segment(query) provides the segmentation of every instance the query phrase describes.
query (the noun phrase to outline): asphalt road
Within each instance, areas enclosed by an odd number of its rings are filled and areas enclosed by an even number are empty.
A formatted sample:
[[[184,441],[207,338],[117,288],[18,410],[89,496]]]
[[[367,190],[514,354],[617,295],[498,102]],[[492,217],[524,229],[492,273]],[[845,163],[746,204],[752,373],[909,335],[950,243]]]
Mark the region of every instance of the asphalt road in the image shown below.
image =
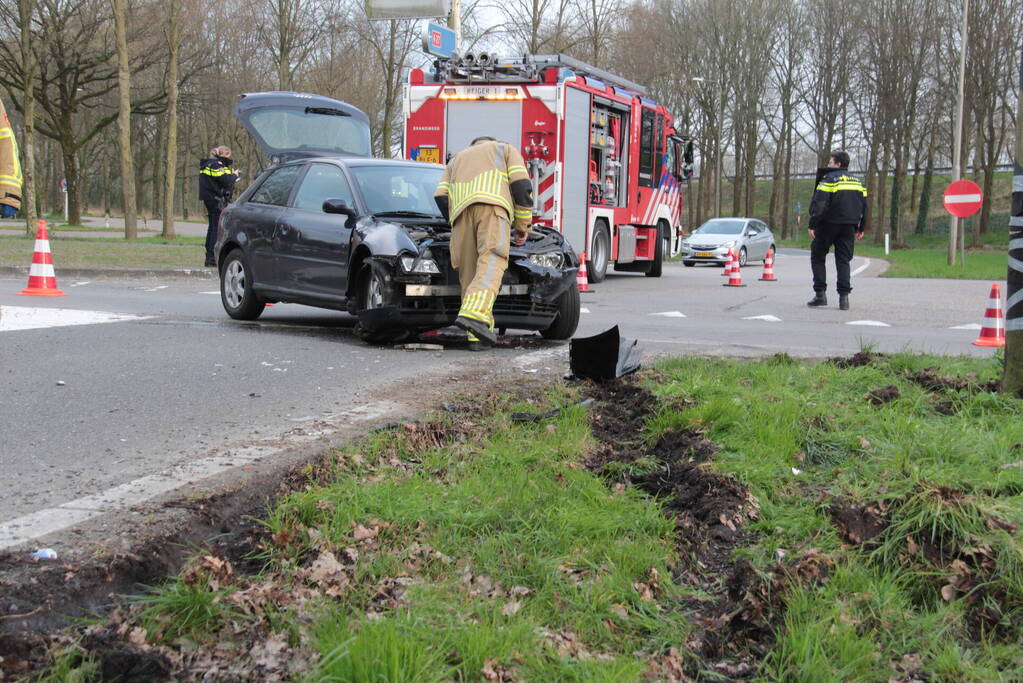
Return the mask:
[[[458,369],[481,358],[459,347],[414,353],[364,344],[352,337],[350,316],[293,305],[275,305],[256,323],[233,322],[222,311],[215,281],[181,279],[161,281],[61,280],[58,268],[58,284],[70,296],[50,299],[15,296],[26,284],[20,279],[0,279],[0,398],[0,465],[3,470],[0,523],[147,477],[155,477],[193,461],[224,454],[253,439],[280,435],[363,404],[369,395],[387,385],[397,391],[431,372]],[[580,337],[619,324],[624,336],[639,339],[645,354],[698,354],[827,356],[852,353],[866,346],[889,352],[908,350],[991,357],[993,351],[971,346],[978,329],[950,329],[981,322],[991,283],[978,281],[896,280],[872,277],[883,265],[856,258],[852,311],[838,311],[836,295],[829,309],[807,309],[810,292],[807,252],[783,251],[776,260],[777,282],[760,282],[760,264],[743,271],[745,288],[725,287],[720,268],[667,265],[662,279],[614,273],[583,296]],[[519,348],[496,349],[488,357],[529,371],[529,359],[567,366],[567,346],[533,338]],[[34,329],[11,329],[20,319],[51,325]],[[108,322],[89,322],[97,312],[129,317]]]

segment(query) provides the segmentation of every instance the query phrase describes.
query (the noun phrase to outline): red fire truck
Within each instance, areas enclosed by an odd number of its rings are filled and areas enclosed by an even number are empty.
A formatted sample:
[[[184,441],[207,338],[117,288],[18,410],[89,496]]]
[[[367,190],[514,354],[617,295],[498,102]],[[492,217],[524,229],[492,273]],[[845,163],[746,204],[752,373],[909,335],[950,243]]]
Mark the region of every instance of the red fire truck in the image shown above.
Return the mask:
[[[585,252],[590,282],[602,282],[612,261],[616,271],[641,272],[658,278],[682,218],[682,184],[692,173],[692,139],[675,133],[672,116],[664,107],[648,99],[642,86],[564,55],[527,55],[519,60],[501,60],[482,52],[435,61],[434,73],[411,69],[404,99],[404,154],[408,159],[440,163],[468,146],[475,137],[486,135],[517,144],[527,162],[534,189],[534,221],[560,230],[578,252]]]

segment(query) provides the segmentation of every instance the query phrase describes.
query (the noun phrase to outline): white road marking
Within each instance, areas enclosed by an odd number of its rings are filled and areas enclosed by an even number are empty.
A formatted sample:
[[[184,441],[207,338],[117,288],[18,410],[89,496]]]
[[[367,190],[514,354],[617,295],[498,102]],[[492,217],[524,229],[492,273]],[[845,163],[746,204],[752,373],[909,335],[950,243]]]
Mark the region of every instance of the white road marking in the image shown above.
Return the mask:
[[[851,272],[850,276],[855,276],[862,272],[868,268],[871,262],[869,258],[864,257],[864,263],[860,266]]]
[[[38,511],[0,524],[0,550],[27,543],[44,535],[63,530],[101,515],[144,503],[157,496],[216,475],[230,469],[272,458],[299,442],[313,442],[335,433],[347,426],[364,423],[395,412],[402,405],[387,401],[379,401],[321,418],[323,424],[317,429],[298,427],[279,436],[270,437],[261,442],[231,449],[229,454],[209,457],[183,464],[161,473],[144,477],[113,487],[102,492],[73,500],[55,507]]]
[[[948,329],[964,330],[979,330],[983,328],[980,324],[972,323],[970,324],[966,324],[954,326],[949,327]]]
[[[70,309],[18,307],[14,306],[1,306],[0,311],[0,331],[12,331],[66,326],[95,324],[150,319],[153,316],[124,315],[97,311],[87,311]]]
[[[588,308],[584,307],[581,307],[580,309],[580,313],[589,313],[591,312]]]
[[[204,292],[199,292],[199,294],[206,295],[218,295],[221,293],[218,291],[202,291]]]
[[[70,287],[76,287],[90,284],[92,282],[88,281],[83,281],[79,282],[71,283]]]
[[[890,325],[886,323],[880,321],[868,320],[858,320],[856,321],[850,321],[845,324],[849,325],[864,326],[887,327],[890,327]]]
[[[152,288],[144,289],[141,291],[151,292],[155,292],[160,290],[165,289],[169,286],[167,285],[160,285]]]
[[[767,314],[765,315],[746,317],[742,318],[745,320],[760,320],[770,322],[781,322],[781,319],[773,315]]]
[[[652,316],[657,316],[677,318],[684,318],[687,316],[679,311],[675,310],[676,311],[672,311],[653,313],[648,314]]]

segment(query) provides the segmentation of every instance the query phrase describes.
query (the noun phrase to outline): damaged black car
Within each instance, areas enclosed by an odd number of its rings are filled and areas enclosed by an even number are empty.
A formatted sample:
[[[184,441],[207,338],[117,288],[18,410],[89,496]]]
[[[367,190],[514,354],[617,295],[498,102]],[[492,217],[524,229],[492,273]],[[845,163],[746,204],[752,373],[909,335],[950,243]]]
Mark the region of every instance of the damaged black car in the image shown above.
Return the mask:
[[[449,249],[451,230],[432,198],[444,167],[434,164],[371,158],[368,118],[359,110],[335,99],[297,93],[275,92],[244,95],[234,111],[268,158],[269,166],[221,215],[216,250],[223,306],[232,319],[251,320],[259,317],[267,303],[288,302],[350,312],[358,318],[356,333],[370,341],[393,340],[452,325],[461,304],[457,272],[451,267]],[[495,328],[535,330],[548,339],[568,339],[576,331],[581,305],[576,282],[579,258],[559,232],[537,226],[523,246],[511,246],[508,266],[494,310]]]

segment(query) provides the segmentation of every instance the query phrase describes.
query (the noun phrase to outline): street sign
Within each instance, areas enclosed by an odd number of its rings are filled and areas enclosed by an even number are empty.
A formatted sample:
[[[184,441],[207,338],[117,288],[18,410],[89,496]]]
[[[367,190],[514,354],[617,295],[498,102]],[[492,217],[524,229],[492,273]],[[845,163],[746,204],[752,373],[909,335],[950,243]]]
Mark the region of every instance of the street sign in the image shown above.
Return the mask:
[[[975,183],[969,180],[959,180],[949,185],[944,194],[944,207],[950,214],[959,218],[966,218],[976,213],[981,208],[983,196],[981,188]]]
[[[448,0],[366,0],[365,5],[367,16],[370,20],[380,20],[418,18],[431,18],[448,16],[449,8]]]
[[[423,49],[426,53],[443,58],[447,58],[451,57],[455,50],[456,36],[454,31],[446,27],[441,26],[432,22],[428,22],[424,30],[423,39]]]

